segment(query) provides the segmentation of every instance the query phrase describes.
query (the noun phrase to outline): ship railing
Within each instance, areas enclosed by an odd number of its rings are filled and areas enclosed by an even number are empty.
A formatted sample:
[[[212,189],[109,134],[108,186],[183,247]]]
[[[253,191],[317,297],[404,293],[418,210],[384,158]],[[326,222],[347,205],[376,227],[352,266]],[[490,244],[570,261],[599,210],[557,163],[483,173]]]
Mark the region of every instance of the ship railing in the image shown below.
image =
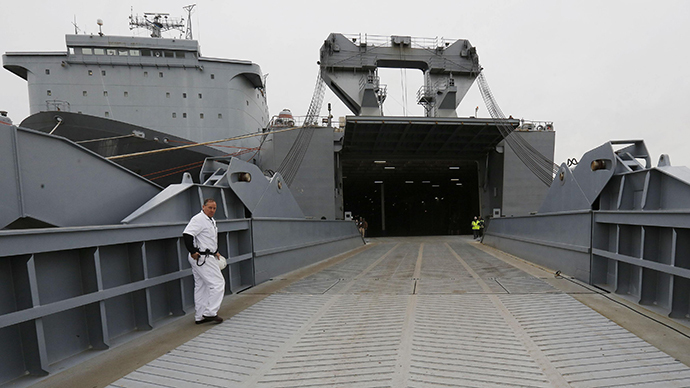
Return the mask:
[[[553,122],[549,121],[525,120],[521,118],[521,124],[515,129],[518,131],[552,131],[554,130],[553,126]]]
[[[358,34],[344,34],[344,36],[359,46],[386,47],[393,47],[395,38],[395,36],[364,34],[360,33]],[[410,41],[410,46],[414,48],[426,48],[431,49],[444,48],[458,40],[441,37],[427,38],[423,37],[409,37]]]
[[[304,125],[307,116],[299,116],[285,117],[273,116],[269,122],[267,129],[269,130],[284,129],[292,127],[300,127]],[[318,126],[328,127],[328,116],[318,116],[316,122],[320,124]]]

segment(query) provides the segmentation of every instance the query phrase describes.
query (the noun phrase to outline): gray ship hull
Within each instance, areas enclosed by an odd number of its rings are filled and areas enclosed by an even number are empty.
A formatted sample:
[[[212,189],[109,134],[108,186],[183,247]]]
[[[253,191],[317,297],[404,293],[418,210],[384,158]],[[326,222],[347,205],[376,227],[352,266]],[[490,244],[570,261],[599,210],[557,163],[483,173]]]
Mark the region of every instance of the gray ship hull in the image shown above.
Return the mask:
[[[106,158],[116,156],[171,148],[193,143],[189,140],[154,130],[110,119],[76,113],[59,111],[50,111],[34,114],[23,120],[20,126],[32,129],[65,137]],[[205,158],[227,155],[223,151],[207,146],[193,147],[128,158],[114,159],[116,163],[164,187],[170,184],[181,182],[183,172],[189,172],[196,178]]]

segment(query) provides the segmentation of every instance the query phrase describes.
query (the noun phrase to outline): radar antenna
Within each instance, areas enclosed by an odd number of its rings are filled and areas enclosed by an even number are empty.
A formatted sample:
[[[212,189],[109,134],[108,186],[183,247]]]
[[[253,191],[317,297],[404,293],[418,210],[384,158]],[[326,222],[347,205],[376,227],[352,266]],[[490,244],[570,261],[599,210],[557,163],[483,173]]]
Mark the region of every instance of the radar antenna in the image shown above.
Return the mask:
[[[192,4],[184,7],[182,8],[187,11],[187,16],[188,14],[187,21],[185,39],[190,40],[194,39],[193,38],[192,29],[192,11],[196,4]]]
[[[172,18],[166,13],[144,13],[143,17],[136,15],[130,15],[130,30],[137,28],[144,28],[151,31],[151,37],[158,38],[162,37],[161,33],[171,30],[177,30],[184,32],[184,18]]]

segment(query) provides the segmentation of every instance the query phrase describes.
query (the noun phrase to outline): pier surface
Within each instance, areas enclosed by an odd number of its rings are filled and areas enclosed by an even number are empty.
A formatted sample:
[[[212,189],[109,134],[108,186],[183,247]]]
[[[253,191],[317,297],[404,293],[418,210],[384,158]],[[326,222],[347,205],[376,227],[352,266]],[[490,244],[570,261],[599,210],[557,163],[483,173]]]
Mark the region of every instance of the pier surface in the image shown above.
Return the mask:
[[[690,387],[690,330],[600,290],[494,250],[464,236],[389,238],[373,239],[362,248],[272,280],[241,293],[227,297],[220,312],[227,318],[221,325],[194,325],[191,314],[153,334],[138,344],[125,345],[74,370],[65,371],[40,383],[46,386],[169,387],[623,387]]]

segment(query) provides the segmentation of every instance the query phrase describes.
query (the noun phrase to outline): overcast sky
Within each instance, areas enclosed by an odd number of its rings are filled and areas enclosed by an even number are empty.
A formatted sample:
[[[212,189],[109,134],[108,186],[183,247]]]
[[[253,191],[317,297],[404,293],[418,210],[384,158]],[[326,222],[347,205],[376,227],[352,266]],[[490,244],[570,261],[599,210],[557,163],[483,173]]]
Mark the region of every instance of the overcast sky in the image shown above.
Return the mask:
[[[555,162],[559,164],[571,157],[579,159],[583,153],[611,139],[645,139],[655,166],[661,153],[669,154],[673,165],[690,165],[687,143],[690,123],[690,50],[687,42],[690,37],[690,1],[444,1],[423,2],[413,1],[223,1],[199,0],[192,18],[195,38],[199,40],[203,56],[251,60],[260,65],[264,73],[268,73],[267,90],[271,115],[289,107],[295,115],[304,115],[311,99],[318,69],[319,48],[329,33],[392,35],[469,40],[477,49],[486,78],[503,112],[516,118],[553,121],[556,132]],[[0,51],[66,51],[64,35],[74,33],[73,20],[86,33],[98,33],[96,19],[104,19],[103,33],[114,35],[133,35],[128,26],[131,5],[135,13],[166,12],[174,16],[183,16],[182,7],[192,2],[173,0],[142,0],[118,6],[113,2],[71,0],[37,1],[5,1],[0,18]],[[390,115],[423,115],[414,97],[423,80],[421,71],[384,70],[380,72],[381,82],[388,85],[388,97],[383,110]],[[2,68],[0,72],[0,110],[7,110],[16,124],[22,121],[30,112],[25,81]],[[478,105],[480,118],[489,116],[475,84],[458,108],[458,116],[471,116]],[[328,90],[323,104],[332,102],[334,117],[350,115],[350,111]]]

